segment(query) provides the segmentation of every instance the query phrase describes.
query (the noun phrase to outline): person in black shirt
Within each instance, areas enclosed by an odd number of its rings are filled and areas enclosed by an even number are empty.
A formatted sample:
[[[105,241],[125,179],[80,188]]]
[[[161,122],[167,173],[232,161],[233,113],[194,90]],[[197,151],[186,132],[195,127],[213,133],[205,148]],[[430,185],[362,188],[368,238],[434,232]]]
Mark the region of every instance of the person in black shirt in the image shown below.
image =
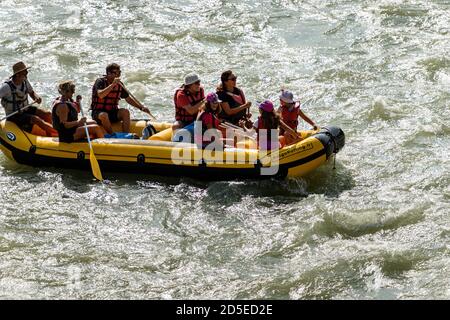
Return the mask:
[[[81,110],[81,96],[77,96],[76,101],[73,100],[73,96],[75,92],[75,85],[71,80],[61,81],[58,87],[58,91],[61,95],[60,97],[56,98],[53,104],[52,113],[53,123],[59,134],[59,141],[68,143],[86,138],[86,131],[84,127],[86,124],[89,134],[96,138],[104,138],[103,130],[93,120],[87,121],[85,116],[78,120],[78,114]]]
[[[245,96],[243,90],[237,87],[236,82],[237,78],[230,69],[226,71],[221,74],[221,83],[217,89],[217,93],[221,101],[222,113],[218,116],[222,119],[235,125],[238,125],[241,120],[247,121],[252,115],[248,113],[252,102],[246,102]]]

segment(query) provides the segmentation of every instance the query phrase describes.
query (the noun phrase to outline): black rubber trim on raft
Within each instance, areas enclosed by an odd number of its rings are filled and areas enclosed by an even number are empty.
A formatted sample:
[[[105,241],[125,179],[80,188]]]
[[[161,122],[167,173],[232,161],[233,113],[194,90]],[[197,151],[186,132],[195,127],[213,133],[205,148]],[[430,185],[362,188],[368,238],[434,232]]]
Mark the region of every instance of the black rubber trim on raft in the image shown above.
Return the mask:
[[[287,166],[290,168],[305,164],[318,158],[325,154],[327,154],[326,153],[325,149],[321,149],[321,150],[311,155],[306,157],[289,163]]]
[[[322,154],[326,154],[326,159],[328,159],[335,149],[335,143],[333,143],[333,140],[330,134],[322,132],[320,132],[312,136],[313,137],[320,141],[324,148],[323,150],[322,148]]]
[[[318,158],[325,154],[325,148],[314,154],[287,164],[280,165],[278,172],[274,175],[261,175],[261,165],[257,163],[251,168],[220,168],[210,167],[200,164],[196,166],[172,165],[168,164],[146,163],[139,162],[99,160],[99,164],[102,171],[109,172],[148,174],[179,177],[182,176],[191,177],[204,180],[220,180],[243,179],[258,179],[285,178],[288,172],[289,168],[305,164]],[[18,163],[28,165],[35,167],[58,167],[83,170],[91,170],[91,165],[89,159],[81,159],[78,157],[73,159],[52,157],[34,154],[16,148],[0,138],[0,143],[12,153],[13,157]]]

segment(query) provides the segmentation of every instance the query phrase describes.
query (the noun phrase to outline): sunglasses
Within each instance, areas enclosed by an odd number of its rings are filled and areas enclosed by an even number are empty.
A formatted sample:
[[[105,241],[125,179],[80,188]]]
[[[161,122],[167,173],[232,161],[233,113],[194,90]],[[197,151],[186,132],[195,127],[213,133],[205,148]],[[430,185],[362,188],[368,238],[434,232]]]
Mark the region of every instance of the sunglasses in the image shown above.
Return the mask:
[[[194,84],[199,85],[200,85],[200,80],[195,82],[194,83]]]
[[[120,75],[121,74],[121,70],[116,70],[114,71],[109,72],[116,75]]]
[[[236,76],[234,77],[229,78],[226,80],[236,81],[237,77]]]

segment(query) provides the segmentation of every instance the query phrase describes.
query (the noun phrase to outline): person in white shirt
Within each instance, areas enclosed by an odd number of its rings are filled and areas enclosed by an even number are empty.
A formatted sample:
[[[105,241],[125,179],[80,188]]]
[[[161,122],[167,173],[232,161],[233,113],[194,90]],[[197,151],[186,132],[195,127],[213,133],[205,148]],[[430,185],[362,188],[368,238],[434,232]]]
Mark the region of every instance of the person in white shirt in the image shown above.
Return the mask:
[[[46,132],[47,136],[58,136],[57,132],[52,126],[51,112],[49,112],[34,106],[29,106],[28,96],[30,96],[35,102],[39,104],[42,102],[42,98],[36,94],[27,78],[29,68],[23,62],[19,62],[13,65],[13,74],[9,79],[0,85],[0,92],[1,104],[4,108],[7,116],[19,110],[19,112],[7,118],[9,121],[13,122],[26,131],[31,132],[33,125],[36,125]]]

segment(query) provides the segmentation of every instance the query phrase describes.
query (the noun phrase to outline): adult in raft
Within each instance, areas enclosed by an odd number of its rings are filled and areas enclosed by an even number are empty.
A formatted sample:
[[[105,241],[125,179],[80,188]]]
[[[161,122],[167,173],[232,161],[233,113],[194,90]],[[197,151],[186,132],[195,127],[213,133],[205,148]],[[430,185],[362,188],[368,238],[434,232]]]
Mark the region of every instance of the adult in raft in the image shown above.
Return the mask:
[[[236,86],[237,80],[237,76],[233,74],[232,70],[227,70],[222,73],[221,78],[221,82],[217,89],[216,94],[217,92],[219,99],[223,102],[221,103],[222,111],[219,117],[225,121],[231,123],[235,125],[240,125],[240,121],[246,122],[250,120],[251,114],[248,113],[249,109],[251,106],[251,102],[246,102],[246,99],[243,90]]]
[[[108,134],[113,134],[113,131],[111,123],[122,122],[122,132],[130,132],[130,111],[124,108],[119,108],[119,102],[122,98],[129,104],[146,113],[150,113],[149,109],[133,98],[120,80],[121,72],[120,65],[111,62],[106,68],[106,75],[96,80],[92,89],[92,101],[91,105],[92,113],[92,118],[104,128]]]
[[[13,65],[13,74],[9,79],[0,85],[0,93],[1,103],[5,110],[7,116],[12,113],[22,109],[29,104],[28,97],[29,96],[38,104],[42,103],[42,98],[36,93],[27,78],[28,70],[32,67],[28,67],[22,62],[18,62]],[[30,106],[10,117],[7,119],[26,131],[31,132],[33,125],[35,125],[42,129],[49,136],[57,136],[57,132],[51,125],[52,120],[51,113],[49,112],[34,106]]]
[[[201,85],[201,81],[197,74],[192,73],[185,76],[184,83],[176,90],[174,95],[175,115],[175,121],[172,126],[172,131],[190,126],[188,127],[193,127],[193,123],[197,118],[199,112],[205,102],[205,96],[204,89]]]
[[[68,143],[79,140],[86,137],[85,124],[87,124],[89,134],[96,138],[104,138],[103,130],[97,125],[95,121],[87,121],[85,116],[78,120],[78,114],[81,109],[80,100],[81,102],[81,96],[77,96],[77,101],[72,100],[75,92],[75,85],[71,80],[61,81],[58,87],[58,91],[62,95],[54,100],[53,104],[52,113],[53,123],[59,134],[59,141]]]

